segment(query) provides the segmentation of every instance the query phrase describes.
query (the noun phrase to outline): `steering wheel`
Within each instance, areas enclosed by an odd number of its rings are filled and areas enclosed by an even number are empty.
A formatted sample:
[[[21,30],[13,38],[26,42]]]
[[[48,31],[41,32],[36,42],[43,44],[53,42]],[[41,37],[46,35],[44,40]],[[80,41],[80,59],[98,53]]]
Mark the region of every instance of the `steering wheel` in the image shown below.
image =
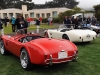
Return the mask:
[[[28,42],[28,41],[25,37],[22,42],[24,43]]]

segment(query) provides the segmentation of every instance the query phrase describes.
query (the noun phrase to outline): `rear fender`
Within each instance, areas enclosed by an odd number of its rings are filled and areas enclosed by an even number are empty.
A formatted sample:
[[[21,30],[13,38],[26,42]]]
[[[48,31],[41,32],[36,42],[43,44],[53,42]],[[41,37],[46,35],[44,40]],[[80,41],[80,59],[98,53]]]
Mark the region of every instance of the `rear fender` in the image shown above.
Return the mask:
[[[47,51],[49,50],[44,50],[44,48],[40,47],[36,46],[38,47],[32,46],[33,47],[25,45],[23,48],[25,48],[29,54],[30,59],[31,63],[35,64],[39,64],[43,63],[45,59],[44,60],[44,55],[47,54],[47,56],[49,52]]]

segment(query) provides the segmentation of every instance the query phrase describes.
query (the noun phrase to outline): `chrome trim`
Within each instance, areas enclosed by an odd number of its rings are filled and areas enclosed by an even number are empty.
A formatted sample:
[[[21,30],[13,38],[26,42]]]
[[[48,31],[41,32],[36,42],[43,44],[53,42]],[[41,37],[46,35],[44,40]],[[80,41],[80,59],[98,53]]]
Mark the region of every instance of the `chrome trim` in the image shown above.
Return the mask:
[[[65,52],[65,50],[61,50],[61,52]]]
[[[50,55],[50,60],[49,64],[52,65],[52,55]]]
[[[57,64],[66,62],[70,62],[74,60],[76,58],[71,59],[73,60],[69,60],[57,62],[52,62],[53,64]],[[51,63],[46,63],[48,65]]]
[[[73,60],[78,58],[78,53],[77,55],[75,50],[74,53],[74,55],[72,56],[66,57],[68,58],[75,57],[73,59],[69,60],[62,61],[58,62],[53,62],[53,60],[62,60],[57,58],[52,58],[52,55],[50,55],[50,59],[46,59],[44,62],[47,64],[48,64],[52,65],[54,63],[55,64],[56,63],[60,63],[69,62]],[[51,61],[49,62],[47,63],[47,61]],[[65,59],[67,58],[62,58]]]

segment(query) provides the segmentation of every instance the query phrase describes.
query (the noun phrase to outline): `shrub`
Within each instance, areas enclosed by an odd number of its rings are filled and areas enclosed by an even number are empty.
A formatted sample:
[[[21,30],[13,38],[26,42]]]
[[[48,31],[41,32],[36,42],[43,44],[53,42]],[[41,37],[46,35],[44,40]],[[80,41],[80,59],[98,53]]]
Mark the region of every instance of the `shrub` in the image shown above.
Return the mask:
[[[62,23],[65,16],[71,16],[77,13],[76,11],[70,10],[68,11],[64,11],[66,12],[60,13],[58,16],[60,24],[61,23]]]
[[[47,23],[47,18],[43,18],[42,21],[43,23]]]
[[[53,23],[59,23],[59,18],[53,18]]]

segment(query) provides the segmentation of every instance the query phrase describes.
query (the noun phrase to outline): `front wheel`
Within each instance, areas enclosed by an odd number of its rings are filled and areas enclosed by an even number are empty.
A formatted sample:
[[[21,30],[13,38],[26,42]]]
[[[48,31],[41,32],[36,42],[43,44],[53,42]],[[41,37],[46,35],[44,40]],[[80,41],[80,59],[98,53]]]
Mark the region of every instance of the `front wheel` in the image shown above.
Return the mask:
[[[66,34],[61,37],[64,39],[69,40],[69,38]]]
[[[0,42],[0,51],[2,55],[7,55],[9,53],[6,49],[4,43],[4,41],[2,39]]]
[[[22,49],[20,56],[20,60],[22,68],[26,70],[31,70],[32,68],[32,63],[31,63],[29,55],[26,49]]]

